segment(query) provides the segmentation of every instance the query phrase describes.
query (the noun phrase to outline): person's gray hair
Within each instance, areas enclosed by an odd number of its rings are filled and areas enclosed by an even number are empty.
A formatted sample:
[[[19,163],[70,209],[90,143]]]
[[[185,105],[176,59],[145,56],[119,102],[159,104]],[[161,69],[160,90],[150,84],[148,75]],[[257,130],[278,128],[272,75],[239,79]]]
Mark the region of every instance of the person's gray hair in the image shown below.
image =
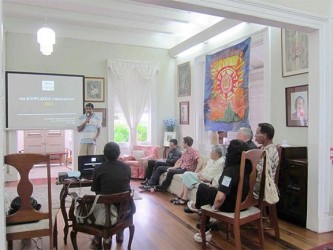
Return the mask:
[[[253,133],[251,129],[246,127],[242,127],[238,130],[240,130],[240,132],[244,134],[244,136],[249,140],[247,141],[252,140],[253,137]]]
[[[212,150],[218,154],[219,156],[219,158],[223,156],[223,147],[221,145],[217,144],[212,146]]]

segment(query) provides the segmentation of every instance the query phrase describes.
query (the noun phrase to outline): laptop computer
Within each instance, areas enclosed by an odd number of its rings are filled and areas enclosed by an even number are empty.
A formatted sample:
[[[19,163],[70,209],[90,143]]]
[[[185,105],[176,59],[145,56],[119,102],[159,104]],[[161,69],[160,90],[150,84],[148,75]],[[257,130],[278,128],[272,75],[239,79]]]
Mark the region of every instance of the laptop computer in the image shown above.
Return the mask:
[[[78,156],[78,169],[81,174],[81,176],[79,177],[86,179],[92,179],[94,168],[99,165],[105,162],[106,162],[104,155],[86,155],[84,156]]]

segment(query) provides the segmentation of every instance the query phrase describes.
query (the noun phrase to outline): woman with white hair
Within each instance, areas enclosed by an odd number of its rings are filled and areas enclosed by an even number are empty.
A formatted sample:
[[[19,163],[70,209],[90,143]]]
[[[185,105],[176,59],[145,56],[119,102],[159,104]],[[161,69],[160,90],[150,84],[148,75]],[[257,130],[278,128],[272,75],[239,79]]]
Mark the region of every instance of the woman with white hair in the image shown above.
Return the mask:
[[[169,202],[173,202],[176,205],[184,205],[187,203],[188,195],[189,190],[194,188],[196,186],[201,183],[205,183],[210,184],[214,186],[218,185],[217,181],[223,172],[224,164],[223,149],[221,145],[213,145],[210,155],[211,159],[209,159],[205,167],[198,173],[189,171],[182,174],[182,181],[183,185],[178,197],[174,198]]]

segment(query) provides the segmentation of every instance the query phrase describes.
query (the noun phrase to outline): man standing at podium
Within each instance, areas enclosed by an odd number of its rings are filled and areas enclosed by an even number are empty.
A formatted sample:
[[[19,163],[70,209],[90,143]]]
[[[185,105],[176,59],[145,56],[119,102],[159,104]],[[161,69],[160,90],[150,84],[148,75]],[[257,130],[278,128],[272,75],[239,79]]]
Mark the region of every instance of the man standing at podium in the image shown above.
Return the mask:
[[[79,117],[77,128],[81,136],[80,148],[79,155],[94,155],[95,153],[96,145],[96,141],[100,133],[101,123],[101,121],[99,117],[93,112],[94,106],[92,103],[88,103],[85,105],[85,109],[86,113]]]

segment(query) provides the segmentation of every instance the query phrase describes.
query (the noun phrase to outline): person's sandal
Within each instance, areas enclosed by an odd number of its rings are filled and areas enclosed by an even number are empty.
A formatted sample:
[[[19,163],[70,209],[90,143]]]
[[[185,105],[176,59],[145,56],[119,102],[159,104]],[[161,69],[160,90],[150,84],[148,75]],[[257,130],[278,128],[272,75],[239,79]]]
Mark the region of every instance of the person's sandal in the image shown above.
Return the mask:
[[[174,201],[173,204],[176,205],[186,205],[187,203],[187,201],[181,198],[179,198],[179,199]]]
[[[180,199],[182,199],[180,197],[176,197],[174,198],[173,198],[169,201],[172,203],[173,203],[179,200]]]

